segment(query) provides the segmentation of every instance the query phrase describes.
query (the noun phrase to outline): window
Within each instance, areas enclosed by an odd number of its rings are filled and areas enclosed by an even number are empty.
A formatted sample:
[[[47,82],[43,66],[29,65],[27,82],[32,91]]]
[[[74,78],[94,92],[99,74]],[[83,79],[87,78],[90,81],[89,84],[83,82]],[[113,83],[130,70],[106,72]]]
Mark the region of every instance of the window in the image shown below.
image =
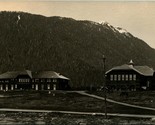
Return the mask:
[[[38,90],[38,84],[35,85],[35,90]]]
[[[5,83],[9,83],[9,81],[7,80],[5,80]]]
[[[30,82],[30,79],[26,79],[26,82]]]
[[[32,89],[34,89],[34,84],[32,84]]]
[[[8,85],[6,85],[6,91],[8,91]]]
[[[19,82],[21,82],[21,79],[19,79]]]
[[[50,84],[47,84],[47,89],[50,90]]]
[[[127,82],[128,80],[128,76],[127,74],[125,79],[126,79]]]
[[[147,87],[150,87],[150,81],[147,81]]]
[[[53,85],[53,90],[56,90],[56,84]]]
[[[51,79],[47,79],[47,82],[51,82]]]
[[[57,79],[53,79],[53,82],[57,82]]]
[[[118,81],[122,80],[121,79],[121,75],[118,75]]]
[[[113,75],[110,75],[110,80],[113,81]]]
[[[136,75],[134,73],[133,78],[133,80],[136,81]]]
[[[114,75],[114,81],[117,81],[117,75]]]
[[[0,90],[3,90],[3,85],[0,85]]]
[[[15,84],[15,88],[17,89],[17,84]]]
[[[44,84],[42,84],[41,87],[42,90],[44,90]]]
[[[129,75],[129,80],[132,81],[132,74]]]
[[[11,85],[11,90],[14,90],[14,85]]]
[[[124,75],[122,75],[122,81],[124,81]]]
[[[35,79],[35,82],[39,82],[39,79]]]
[[[30,79],[19,79],[19,82],[30,82]]]

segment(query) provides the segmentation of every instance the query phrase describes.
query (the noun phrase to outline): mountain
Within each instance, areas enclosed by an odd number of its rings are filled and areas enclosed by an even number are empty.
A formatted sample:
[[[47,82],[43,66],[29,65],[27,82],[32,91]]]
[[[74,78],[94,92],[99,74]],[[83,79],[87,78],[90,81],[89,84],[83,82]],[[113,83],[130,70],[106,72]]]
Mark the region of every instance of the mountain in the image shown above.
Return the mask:
[[[132,34],[123,29],[119,27],[115,27],[106,22],[101,23],[97,23],[92,21],[82,20],[82,21],[69,18],[59,17],[48,17],[21,12],[0,12],[0,70],[3,72],[10,70],[18,70],[29,69],[33,71],[46,70],[53,70],[61,73],[71,79],[71,83],[72,87],[78,87],[82,86],[86,87],[102,85],[103,75],[103,64],[102,55],[104,54],[106,57],[106,70],[110,69],[111,67],[128,63],[131,58],[134,61],[135,65],[147,65],[151,67],[155,67],[155,50],[148,45],[142,40],[133,36]]]

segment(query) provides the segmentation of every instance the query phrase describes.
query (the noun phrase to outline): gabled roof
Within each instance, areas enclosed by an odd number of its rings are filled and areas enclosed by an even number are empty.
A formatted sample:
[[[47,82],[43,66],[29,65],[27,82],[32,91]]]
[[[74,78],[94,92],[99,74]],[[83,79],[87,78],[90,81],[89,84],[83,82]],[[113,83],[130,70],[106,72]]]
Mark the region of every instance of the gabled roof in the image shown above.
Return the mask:
[[[19,71],[19,74],[17,75],[28,75],[31,79],[32,77],[32,71],[28,70],[23,70],[25,71]]]
[[[70,79],[60,74],[53,71],[45,71],[37,72],[33,72],[29,70],[25,70],[23,71],[9,71],[0,75],[0,79],[6,79],[15,78],[19,75],[27,75],[31,78],[56,78],[69,80]]]
[[[123,65],[114,67],[114,68],[111,69],[113,70],[132,70],[132,67],[130,65],[125,64]]]
[[[112,71],[115,70],[133,70],[131,66],[126,64],[123,65],[114,67],[106,72],[106,74],[107,74]]]
[[[33,74],[33,78],[56,78],[69,80],[70,79],[60,74],[53,71],[40,71],[42,72],[37,72]]]
[[[9,78],[7,79],[11,78],[15,78],[19,75],[27,75],[31,78],[32,78],[32,74],[31,71],[27,70],[23,70],[25,71],[9,71],[4,73],[0,75],[0,79],[5,79]]]
[[[16,71],[11,71],[13,72],[7,71],[9,72],[6,72],[0,75],[0,79],[15,78],[18,76],[18,72]]]
[[[118,66],[115,67],[106,72],[106,74],[107,74],[112,71],[115,70],[133,70],[142,75],[147,76],[153,76],[154,70],[151,68],[147,66],[133,66],[125,64],[124,65]]]

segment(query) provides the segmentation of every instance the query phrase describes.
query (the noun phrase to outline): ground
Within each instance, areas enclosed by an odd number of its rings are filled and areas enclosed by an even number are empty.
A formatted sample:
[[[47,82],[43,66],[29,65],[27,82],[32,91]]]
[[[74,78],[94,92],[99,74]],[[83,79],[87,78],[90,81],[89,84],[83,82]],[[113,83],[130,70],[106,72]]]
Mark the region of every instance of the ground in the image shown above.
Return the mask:
[[[99,112],[104,113],[105,106],[104,105],[104,101],[90,97],[79,94],[75,92],[57,91],[50,91],[52,92],[46,91],[9,91],[7,92],[0,92],[0,108],[5,108],[26,109],[30,109],[53,110],[67,111],[90,112]],[[105,120],[103,116],[99,116],[73,115],[65,114],[43,113],[25,113],[19,112],[15,113],[11,112],[0,112],[0,120],[3,124],[7,121],[9,121],[15,123],[23,123],[34,124],[33,122],[38,123],[40,122],[44,124],[48,124],[48,122],[53,121],[50,123],[55,124],[59,124],[57,125],[64,123],[63,125],[67,125],[72,124],[72,125],[77,124],[77,120],[81,120],[87,122],[87,125],[90,124],[95,125],[104,123],[109,124],[125,122],[125,123],[134,122],[138,124],[145,123],[145,121],[148,122],[152,123],[151,119],[140,119],[136,120],[132,118],[127,119],[121,118],[113,118],[106,120]],[[120,93],[116,92],[114,93],[108,93],[107,96],[112,99],[133,104],[138,104],[138,105],[154,107],[154,101],[155,92],[130,92],[128,96],[129,97],[120,96]],[[110,113],[134,114],[153,115],[155,115],[155,111],[146,110],[123,106],[118,104],[111,103],[107,103],[107,112]],[[104,96],[103,90],[99,92],[88,92],[97,95]],[[152,106],[151,104],[150,106],[148,102],[153,99],[153,101],[151,101]]]
[[[50,93],[47,91],[20,91],[12,92],[14,91],[9,91],[7,92],[3,92],[1,93],[0,102],[0,108],[8,108],[27,109],[33,109],[52,110],[70,111],[95,112],[104,112],[104,104],[105,104],[103,100],[101,100],[86,96],[78,94],[79,93],[73,92],[57,91],[53,91]],[[107,112],[112,113],[120,113],[127,114],[125,113],[132,114],[154,114],[155,116],[155,111],[152,111],[134,108],[124,106],[112,103],[107,103]],[[100,94],[102,97],[103,93],[104,92],[96,93],[98,92],[94,92],[94,94]]]
[[[155,91],[135,91],[133,92],[128,92],[128,96],[124,95],[125,96],[121,95],[121,92],[115,92],[107,93],[107,98],[112,99],[116,101],[124,102],[126,103],[142,106],[155,108]],[[104,92],[102,91],[95,91],[90,93],[97,95],[104,97]]]
[[[121,119],[117,117],[112,117],[108,119],[104,119],[103,116],[99,116],[83,115],[78,115],[62,114],[56,113],[58,114],[48,113],[20,113],[22,112],[16,113],[11,112],[7,113],[1,112],[0,115],[0,124],[12,124],[29,125],[41,125],[39,124],[46,125],[125,125],[123,124],[128,125],[147,125],[145,124],[153,125],[153,121],[152,121],[149,119],[132,119],[132,120],[127,118]]]

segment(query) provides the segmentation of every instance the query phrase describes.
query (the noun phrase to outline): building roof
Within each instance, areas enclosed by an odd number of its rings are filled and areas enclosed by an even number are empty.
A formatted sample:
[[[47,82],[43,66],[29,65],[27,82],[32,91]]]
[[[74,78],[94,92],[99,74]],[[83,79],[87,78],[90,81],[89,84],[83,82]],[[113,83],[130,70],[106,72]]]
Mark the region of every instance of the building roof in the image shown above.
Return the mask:
[[[13,72],[7,71],[9,72],[6,72],[0,75],[0,79],[12,78],[16,78],[18,74],[18,72],[16,71],[11,71]]]
[[[32,78],[32,74],[31,71],[27,70],[23,70],[25,71],[9,71],[4,73],[0,75],[0,79],[14,78],[15,78],[19,75],[27,75],[31,78]]]
[[[147,66],[134,66],[133,68],[138,71],[139,71],[139,73],[143,74],[141,75],[149,76],[153,76],[154,72],[155,71],[151,68]]]
[[[60,74],[53,71],[45,71],[37,72],[33,72],[29,70],[25,70],[23,71],[9,71],[4,73],[0,75],[0,79],[6,79],[15,78],[19,75],[27,75],[31,78],[56,78],[69,80],[70,79]]]
[[[133,70],[142,75],[147,76],[153,76],[154,72],[155,71],[151,68],[147,66],[135,66],[124,64],[125,65],[117,66],[115,67],[106,72],[106,74],[107,74],[112,71],[115,70]]]
[[[33,78],[56,78],[69,80],[70,79],[60,74],[53,71],[40,71],[42,72],[37,72],[33,74]]]

